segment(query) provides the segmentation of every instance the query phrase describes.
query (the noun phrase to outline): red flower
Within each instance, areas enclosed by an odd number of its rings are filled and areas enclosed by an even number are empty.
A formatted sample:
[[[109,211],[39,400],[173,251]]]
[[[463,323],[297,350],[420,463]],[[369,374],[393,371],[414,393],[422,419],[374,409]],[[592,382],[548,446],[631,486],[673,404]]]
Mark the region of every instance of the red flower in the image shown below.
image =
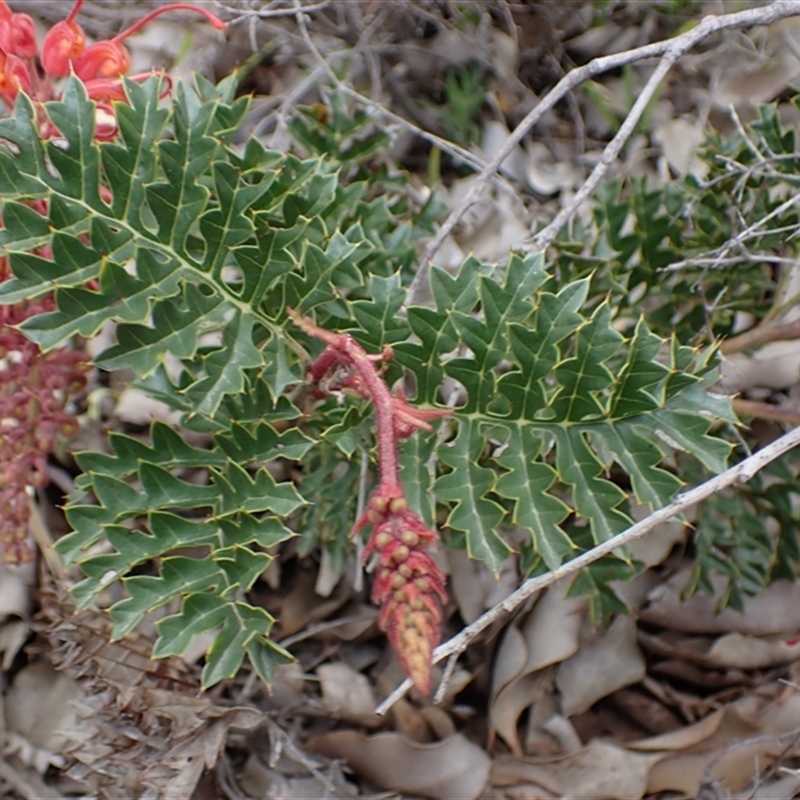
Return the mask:
[[[446,600],[443,574],[427,550],[439,539],[409,507],[399,480],[397,440],[410,436],[418,428],[431,430],[428,420],[448,415],[448,410],[423,410],[410,405],[401,391],[393,396],[374,364],[393,355],[388,347],[380,356],[368,355],[350,335],[327,331],[289,309],[289,316],[301,329],[325,343],[327,347],[308,369],[309,381],[321,390],[349,389],[373,403],[376,417],[379,470],[379,481],[363,515],[356,523],[350,535],[355,535],[367,525],[373,528],[364,552],[365,561],[375,553],[377,564],[372,591],[373,601],[381,605],[379,627],[385,631],[405,671],[420,691],[426,694],[430,691],[432,653],[441,636],[442,605]]]
[[[130,66],[130,57],[126,48],[116,40],[101,40],[85,49],[74,63],[74,71],[78,78],[85,82],[96,78],[117,78],[126,73]]]
[[[14,55],[7,55],[0,50],[0,96],[9,106],[13,105],[15,99],[20,89],[29,94],[31,87],[31,77],[27,66],[22,59]]]
[[[12,13],[4,1],[0,7],[0,47],[7,55],[14,55],[24,58],[33,58],[37,52],[34,23],[29,15],[21,13]]]
[[[44,72],[53,77],[63,77],[69,73],[72,62],[80,56],[85,46],[85,35],[81,27],[76,23],[68,19],[54,25],[45,36],[42,46],[40,59]]]

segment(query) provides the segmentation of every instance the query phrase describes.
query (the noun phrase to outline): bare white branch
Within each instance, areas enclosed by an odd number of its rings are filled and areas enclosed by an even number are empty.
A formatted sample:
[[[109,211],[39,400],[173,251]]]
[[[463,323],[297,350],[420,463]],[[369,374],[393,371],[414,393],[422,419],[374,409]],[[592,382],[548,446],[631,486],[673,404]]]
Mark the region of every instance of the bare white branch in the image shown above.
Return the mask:
[[[454,637],[437,647],[433,655],[433,664],[461,653],[479,636],[497,620],[511,614],[536,592],[567,576],[575,573],[632,541],[642,537],[660,525],[680,515],[690,507],[732,485],[746,483],[762,469],[782,455],[800,444],[800,427],[797,427],[728,470],[698,486],[677,496],[672,503],[654,512],[626,530],[552,571],[525,581],[517,590],[484,614]],[[406,679],[375,711],[379,714],[384,715],[413,685]]]
[[[761,218],[750,225],[728,241],[722,246],[716,250],[700,254],[695,258],[686,259],[663,268],[663,272],[673,272],[687,265],[695,266],[701,263],[709,262],[712,268],[723,265],[729,254],[733,249],[750,239],[763,236],[764,232],[760,230],[770,220],[782,214],[800,201],[800,195],[795,194]],[[770,230],[769,234],[788,233],[795,235],[800,227],[797,224]],[[790,237],[786,236],[787,242]]]
[[[769,4],[726,15],[705,17],[697,26],[673,38],[592,60],[585,65],[572,70],[559,81],[526,116],[512,132],[502,148],[484,167],[462,202],[452,211],[426,248],[408,295],[409,302],[414,302],[420,287],[427,279],[430,261],[464,214],[476,201],[490,179],[518,144],[555,104],[584,81],[621,66],[657,56],[662,59],[617,134],[607,146],[600,161],[567,207],[560,212],[555,219],[534,238],[535,245],[542,250],[551,244],[561,227],[574,216],[580,205],[594,190],[629,138],[657,87],[677,60],[703,40],[718,32],[757,25],[767,25],[791,16],[800,15],[800,0],[776,0]]]
[[[280,3],[273,3],[257,8],[243,8],[239,6],[227,3],[223,3],[216,0],[214,5],[221,10],[225,11],[233,17],[230,21],[231,25],[255,19],[265,20],[296,15],[296,5],[285,6]],[[308,2],[300,8],[307,13],[323,10],[330,5],[331,0],[320,0],[320,2]]]

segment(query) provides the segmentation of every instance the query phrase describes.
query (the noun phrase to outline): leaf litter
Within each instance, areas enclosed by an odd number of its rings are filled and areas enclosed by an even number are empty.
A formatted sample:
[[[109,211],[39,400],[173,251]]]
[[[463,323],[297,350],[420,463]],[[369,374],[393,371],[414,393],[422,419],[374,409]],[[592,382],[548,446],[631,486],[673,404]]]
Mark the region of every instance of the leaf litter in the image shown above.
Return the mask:
[[[226,797],[368,797],[379,791],[429,798],[641,798],[669,792],[692,797],[793,797],[800,787],[796,773],[770,768],[800,756],[800,693],[796,689],[800,598],[795,584],[777,582],[736,610],[716,612],[714,599],[700,593],[682,600],[690,566],[682,552],[683,529],[675,525],[651,536],[646,588],[629,601],[633,612],[600,629],[591,623],[585,601],[565,597],[566,585],[552,586],[465,655],[441,707],[416,694],[399,702],[385,720],[374,715],[375,704],[402,676],[392,657],[376,648],[370,620],[341,637],[333,624],[350,606],[351,587],[315,593],[315,575],[300,581],[294,593],[275,598],[286,636],[309,632],[296,648],[299,663],[280,668],[268,693],[250,675],[230,681],[220,693],[198,694],[199,666],[173,658],[151,661],[152,633],[145,630],[109,644],[110,622],[101,611],[74,612],[70,600],[45,572],[39,579],[4,569],[0,576],[0,647],[4,677],[2,792],[23,797],[197,797],[205,784]],[[354,51],[359,68],[381,57],[398,78],[381,101],[402,114],[448,71],[478,57],[505,79],[488,90],[478,138],[468,143],[474,157],[489,160],[540,90],[521,78],[533,57],[562,70],[564,43],[586,60],[654,39],[653,16],[634,14],[592,24],[591,3],[576,4],[568,20],[537,8],[538,28],[508,3],[479,9],[475,38],[451,27],[437,6],[423,2],[392,5]],[[625,80],[612,80],[594,97],[544,119],[541,138],[517,147],[497,182],[444,244],[443,260],[458,262],[471,251],[490,261],[525,243],[534,225],[567,203],[599,152],[591,146],[614,131],[613,117],[630,105]],[[652,163],[632,146],[619,170],[664,179],[672,173],[701,176],[693,151],[706,121],[780,95],[799,73],[787,43],[797,41],[797,21],[751,32],[755,44],[745,57],[733,38],[685,61],[687,70],[718,78],[716,91],[673,83],[657,102],[651,134]],[[277,56],[259,75],[292,103],[318,99],[316,86],[296,64],[308,58],[289,14],[241,24],[215,63],[232,63],[231,52],[248,52],[252,27],[261,41],[280,34]],[[517,572],[512,558],[498,587],[483,565],[450,565],[459,620],[469,622],[515,588]],[[775,361],[736,355],[739,386],[797,389],[796,352],[775,347]],[[112,414],[114,424],[128,430],[164,413],[159,405],[130,393]],[[455,206],[475,179],[455,171],[448,178],[448,203]],[[322,53],[343,40],[312,16],[312,33]],[[174,28],[153,29],[149,48],[175,41]],[[391,155],[411,164],[411,138]],[[648,730],[658,708],[670,730]],[[422,24],[438,31],[420,42],[417,31]],[[422,108],[422,119],[435,128],[443,123]],[[30,609],[41,608],[32,637]],[[588,150],[574,146],[586,136]],[[637,718],[633,707],[651,710]]]

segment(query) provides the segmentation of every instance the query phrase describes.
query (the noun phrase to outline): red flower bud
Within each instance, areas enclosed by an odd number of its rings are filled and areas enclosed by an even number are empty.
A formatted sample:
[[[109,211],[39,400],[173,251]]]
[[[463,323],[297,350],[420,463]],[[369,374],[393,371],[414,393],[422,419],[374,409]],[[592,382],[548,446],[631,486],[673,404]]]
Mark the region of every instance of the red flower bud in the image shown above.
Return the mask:
[[[0,96],[7,104],[12,105],[20,89],[29,94],[31,86],[31,77],[26,65],[19,57],[12,55],[7,55],[0,50]]]
[[[109,103],[104,102],[98,103],[95,124],[95,138],[101,141],[111,141],[116,138],[119,131],[119,127],[116,122],[113,110]]]
[[[118,78],[126,72],[130,65],[130,57],[126,48],[118,42],[109,40],[102,40],[86,48],[73,64],[75,73],[83,82],[99,78]]]
[[[6,15],[0,12],[0,48],[8,54],[26,58],[33,58],[37,52],[34,24],[32,18],[26,14],[18,13]]]
[[[71,63],[81,55],[85,46],[85,36],[81,27],[76,23],[70,20],[65,20],[54,25],[48,32],[43,41],[40,59],[45,72],[52,77],[63,77],[69,73]]]

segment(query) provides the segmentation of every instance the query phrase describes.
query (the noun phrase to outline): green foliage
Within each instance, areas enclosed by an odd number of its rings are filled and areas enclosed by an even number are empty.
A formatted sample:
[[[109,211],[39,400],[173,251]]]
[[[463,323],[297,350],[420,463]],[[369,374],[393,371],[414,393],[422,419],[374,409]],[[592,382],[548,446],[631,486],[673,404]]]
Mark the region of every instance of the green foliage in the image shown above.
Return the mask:
[[[703,179],[690,175],[653,189],[643,179],[600,186],[591,226],[574,225],[559,238],[555,274],[560,281],[591,274],[594,288],[589,304],[607,297],[618,312],[617,329],[630,334],[644,308],[652,332],[688,343],[710,342],[736,333],[743,317],[755,324],[779,319],[797,299],[787,298],[781,287],[781,263],[793,263],[799,252],[797,233],[800,223],[794,196],[800,183],[800,170],[795,129],[783,125],[775,105],[764,105],[748,127],[727,138],[712,132],[698,153]],[[793,577],[798,534],[791,510],[797,502],[791,480],[774,480],[768,491],[760,489],[761,477],[750,484],[710,500],[700,508],[695,540],[696,560],[687,593],[700,589],[716,596],[720,609],[730,604],[740,609],[745,595],[757,593],[775,577]],[[678,471],[689,482],[699,481],[702,476],[681,463]],[[800,99],[794,98],[793,105],[800,109]]]
[[[775,106],[762,106],[746,140],[741,134],[726,138],[713,133],[698,154],[706,171],[702,181],[692,174],[653,189],[642,179],[605,184],[598,192],[593,224],[587,228],[576,223],[561,235],[556,270],[562,281],[572,276],[594,275],[596,298],[607,292],[632,327],[643,308],[653,331],[664,337],[676,333],[683,342],[707,341],[734,333],[739,313],[756,315],[756,321],[773,312],[772,299],[776,291],[775,254],[790,258],[798,254],[798,238],[789,234],[800,224],[796,205],[786,201],[796,193],[800,178],[794,129],[782,127]],[[720,253],[720,248],[739,235],[740,243]]]
[[[393,346],[388,378],[414,377],[417,404],[443,405],[445,386],[459,406],[437,434],[411,436],[399,454],[409,500],[425,520],[438,520],[453,547],[460,543],[497,572],[509,551],[508,529],[524,531],[528,572],[551,568],[629,525],[628,500],[618,477],[629,475],[635,500],[653,507],[667,503],[682,484],[674,454],[685,451],[707,470],[723,470],[729,446],[710,432],[713,420],[733,420],[728,402],[705,392],[715,378],[713,349],[694,349],[650,329],[641,318],[627,330],[616,319],[608,273],[566,279],[563,263],[549,273],[540,254],[513,256],[502,268],[468,259],[456,273],[432,269],[433,305],[404,307],[413,264],[413,242],[433,212],[410,206],[397,175],[389,200],[378,191],[390,173],[368,169],[383,140],[365,119],[348,122],[341,108],[298,118],[293,127],[307,157],[269,151],[253,138],[241,149],[229,142],[247,107],[229,82],[216,89],[200,79],[196,91],[179,83],[171,107],[162,107],[156,78],[141,85],[127,83],[130,105],[119,107],[120,138],[111,144],[93,141],[93,108],[77,80],[46,110],[63,139],[40,141],[34,107],[21,95],[12,118],[0,121],[0,198],[4,202],[2,240],[15,277],[0,286],[0,302],[11,303],[54,292],[58,310],[26,320],[25,333],[46,349],[116,322],[116,342],[95,359],[102,369],[132,369],[139,386],[184,415],[180,430],[153,423],[148,441],[112,433],[107,453],[79,453],[80,475],[66,512],[73,531],[58,542],[58,550],[86,574],[75,591],[79,606],[89,605],[113,582],[122,579],[127,595],[111,607],[115,636],[124,636],[147,615],[171,603],[180,609],[159,620],[154,656],[183,652],[196,634],[214,632],[202,678],[206,687],[237,672],[245,652],[264,680],[287,655],[268,638],[273,619],[247,595],[281,543],[298,533],[301,553],[323,541],[341,569],[354,511],[361,457],[370,453],[373,436],[371,410],[363,400],[327,400],[313,408],[302,390],[304,364],[321,346],[287,322],[287,307],[312,316],[323,328],[348,331],[371,353]],[[578,589],[592,594],[598,617],[621,608],[607,582],[634,570],[621,559],[586,573]],[[279,482],[266,465],[293,462],[296,478]],[[30,201],[47,199],[46,213]]]
[[[449,139],[461,144],[469,144],[479,140],[479,130],[473,119],[485,103],[484,75],[482,67],[476,63],[460,69],[449,71],[444,80],[445,107],[442,112],[445,136]]]
[[[794,581],[800,557],[800,522],[796,511],[799,495],[797,484],[797,454],[790,453],[766,467],[747,483],[712,498],[699,506],[695,538],[696,556],[691,581],[684,591],[688,596],[698,588],[715,597],[720,611],[729,605],[741,612],[744,608],[744,596],[756,594],[777,577]]]

